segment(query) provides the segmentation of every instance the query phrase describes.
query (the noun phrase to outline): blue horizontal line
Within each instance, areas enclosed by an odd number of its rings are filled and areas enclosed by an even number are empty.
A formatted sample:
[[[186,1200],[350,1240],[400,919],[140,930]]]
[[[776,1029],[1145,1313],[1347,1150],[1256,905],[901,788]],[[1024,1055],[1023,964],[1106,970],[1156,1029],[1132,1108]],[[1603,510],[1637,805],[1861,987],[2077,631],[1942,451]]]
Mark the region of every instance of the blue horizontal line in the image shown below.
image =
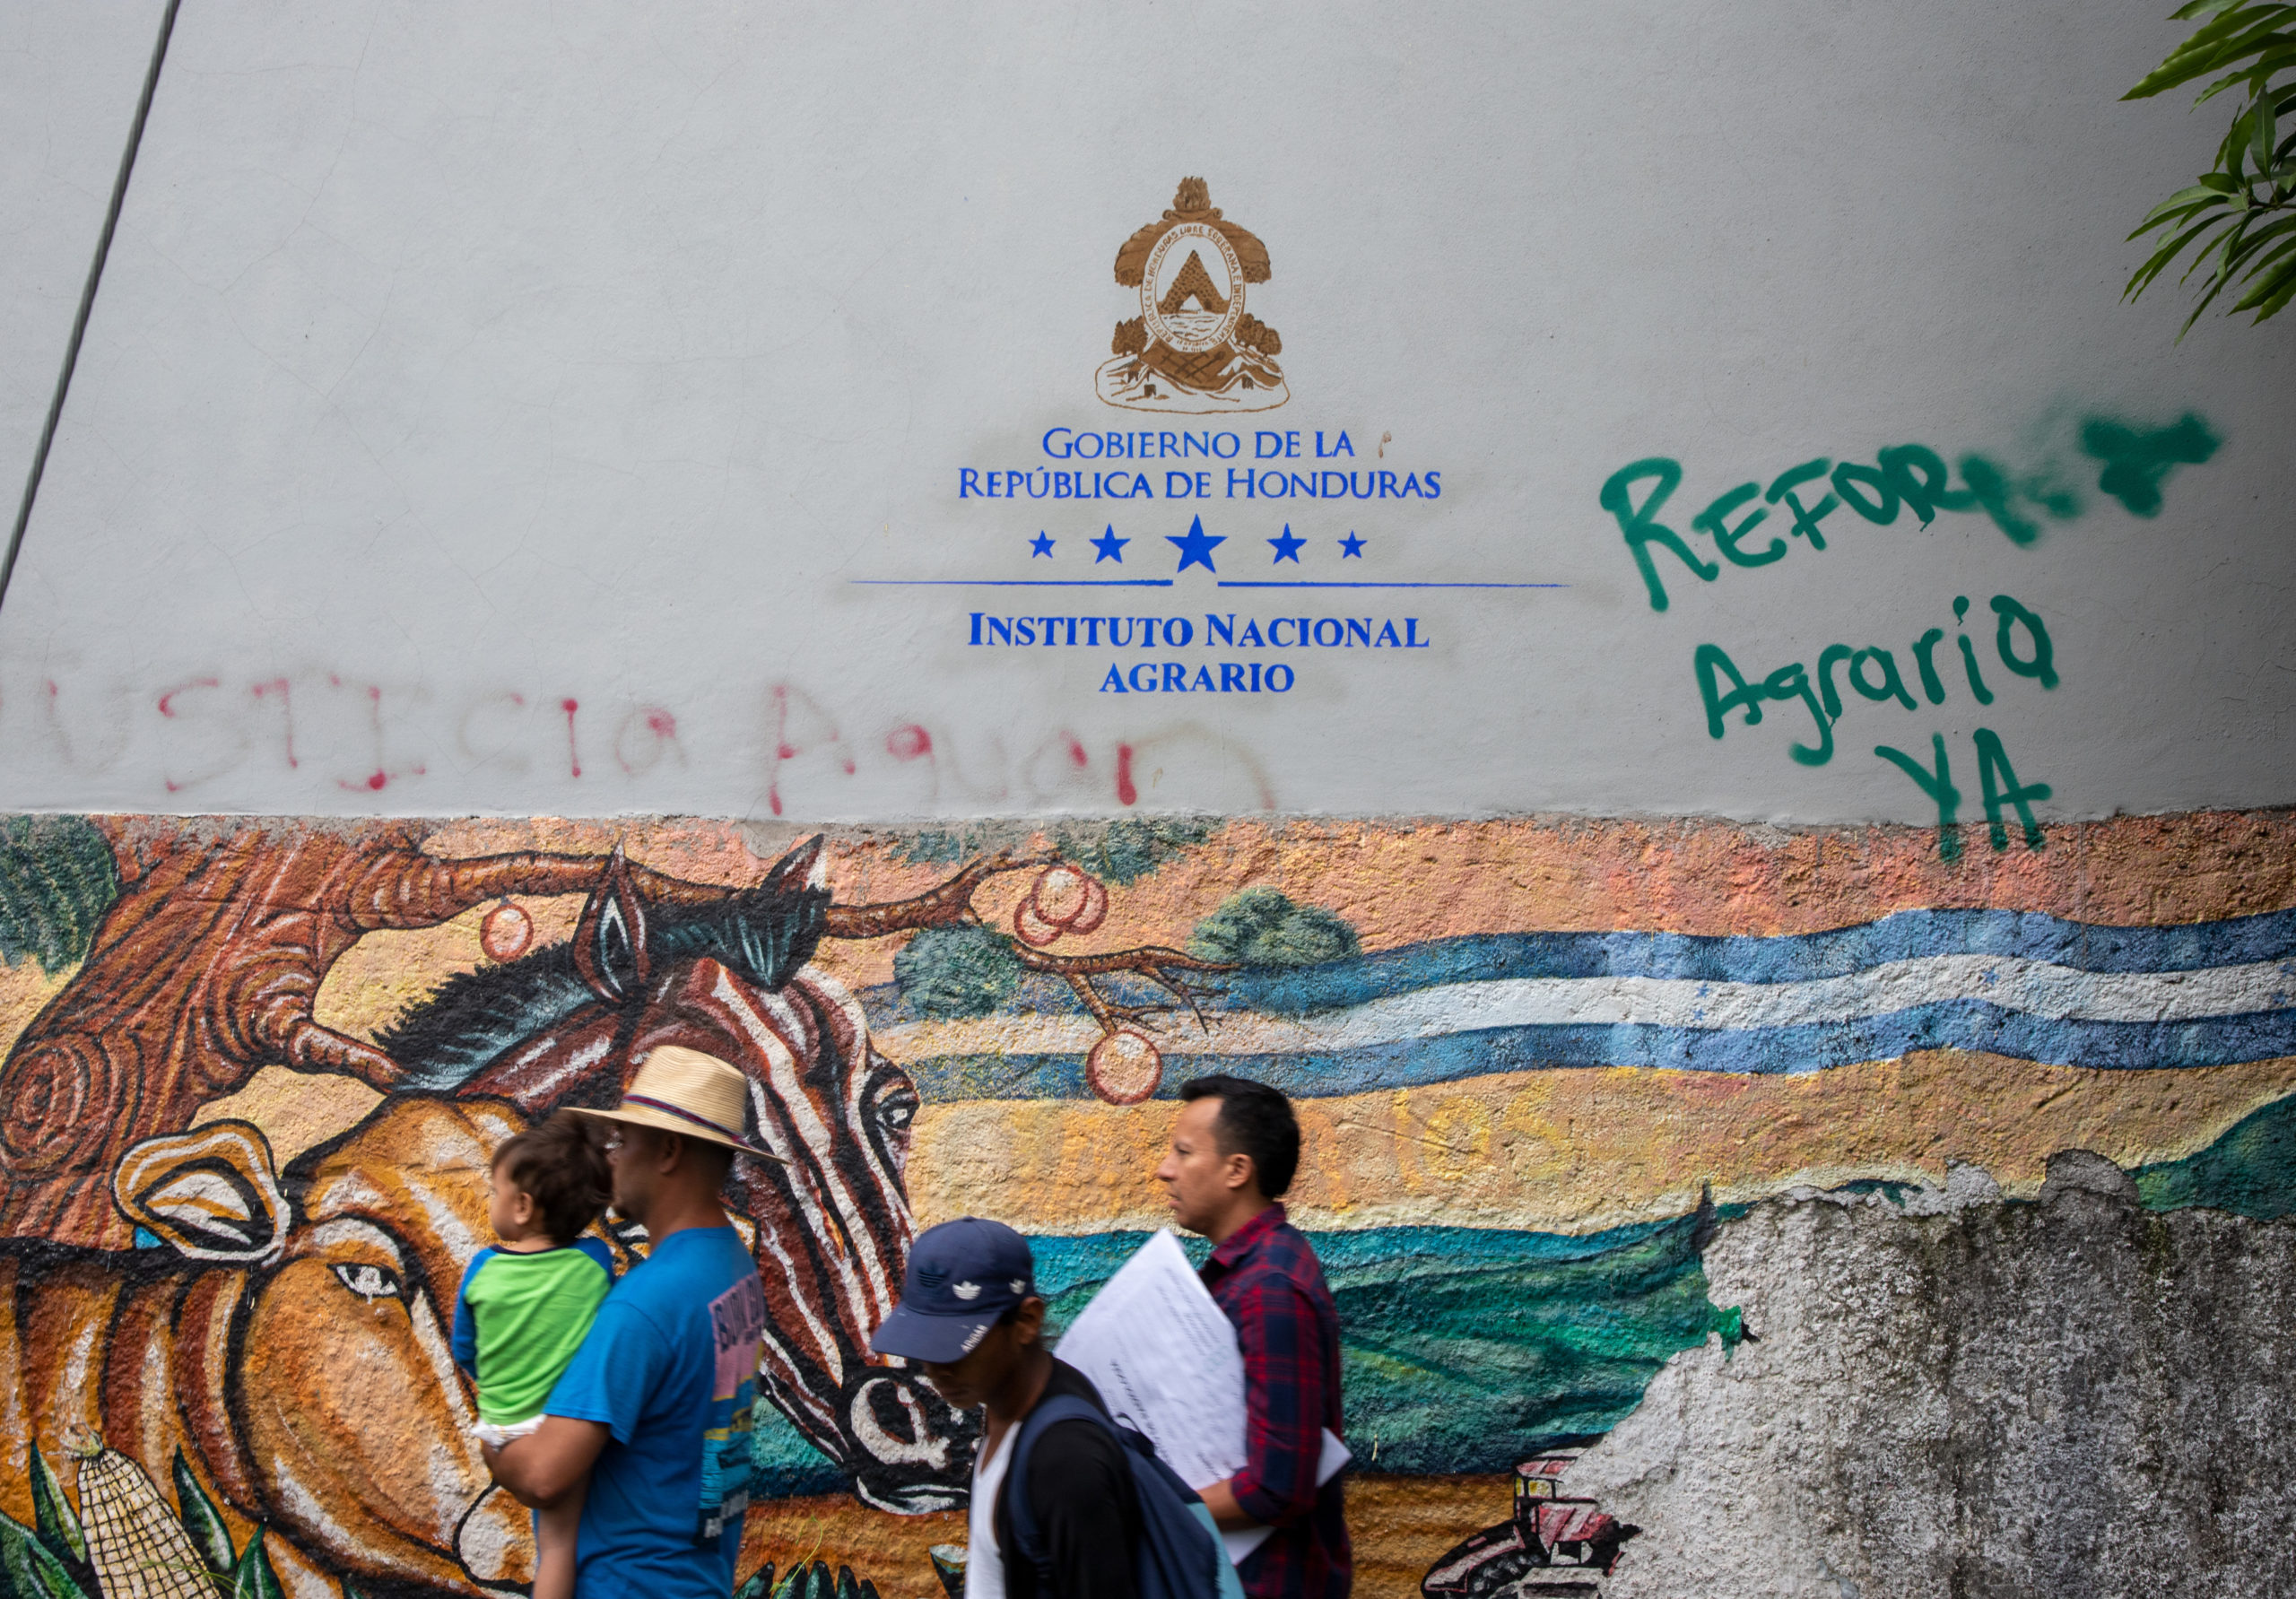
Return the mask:
[[[1292,580],[1266,581],[1221,580],[1216,587],[1223,588],[1334,588],[1362,589],[1381,588],[1544,589],[1566,587],[1570,585],[1556,583],[1394,582]]]
[[[2053,1065],[2118,1070],[2213,1067],[2283,1058],[2296,1053],[2296,1012],[2283,1010],[2174,1022],[2062,1021],[1969,1000],[1918,1004],[1895,1013],[1846,1021],[1745,1029],[1700,1029],[1647,1023],[1527,1025],[1300,1053],[1197,1053],[1178,1046],[1164,1056],[1164,1098],[1189,1076],[1233,1072],[1269,1084],[1295,1098],[1319,1098],[1436,1085],[1501,1073],[1594,1067],[1660,1068],[1734,1074],[1800,1074],[1868,1062],[1897,1060],[1921,1050],[1956,1049]],[[968,1099],[1080,1099],[1091,1096],[1083,1054],[1013,1054],[903,1058],[929,1104]]]
[[[848,579],[856,585],[923,587],[948,586],[963,587],[1172,587],[1174,579],[1094,579],[1087,580],[1033,579],[939,579],[919,580],[889,579]]]

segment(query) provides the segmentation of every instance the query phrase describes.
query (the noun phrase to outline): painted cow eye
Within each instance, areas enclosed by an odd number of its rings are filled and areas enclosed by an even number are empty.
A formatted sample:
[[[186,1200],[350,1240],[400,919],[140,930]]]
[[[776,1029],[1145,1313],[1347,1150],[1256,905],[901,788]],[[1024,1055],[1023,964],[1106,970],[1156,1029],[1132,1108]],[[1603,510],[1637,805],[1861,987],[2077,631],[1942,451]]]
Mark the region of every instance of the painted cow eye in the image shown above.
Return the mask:
[[[362,1299],[370,1301],[378,1299],[401,1297],[401,1285],[397,1277],[383,1268],[371,1264],[345,1264],[335,1265],[332,1270],[347,1289]]]

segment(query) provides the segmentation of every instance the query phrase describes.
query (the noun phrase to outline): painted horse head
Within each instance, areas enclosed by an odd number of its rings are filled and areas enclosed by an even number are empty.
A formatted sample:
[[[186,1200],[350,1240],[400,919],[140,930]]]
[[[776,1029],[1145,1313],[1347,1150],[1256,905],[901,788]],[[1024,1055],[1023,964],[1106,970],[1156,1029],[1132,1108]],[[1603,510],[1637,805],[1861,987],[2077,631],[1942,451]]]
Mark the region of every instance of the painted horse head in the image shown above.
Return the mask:
[[[771,1315],[761,1359],[761,1389],[811,1443],[848,1473],[865,1503],[909,1514],[961,1503],[976,1422],[946,1406],[914,1373],[872,1363],[867,1339],[896,1301],[914,1227],[902,1175],[918,1094],[908,1074],[873,1047],[861,1006],[839,982],[806,964],[823,930],[830,897],[818,880],[822,846],[817,838],[785,856],[760,884],[705,906],[648,905],[618,850],[608,862],[570,943],[454,979],[378,1042],[408,1069],[409,1086],[506,1098],[533,1116],[560,1107],[613,1104],[636,1061],[663,1044],[692,1047],[734,1064],[748,1076],[756,1140],[779,1160],[735,1160],[728,1206],[754,1226],[754,1252]]]

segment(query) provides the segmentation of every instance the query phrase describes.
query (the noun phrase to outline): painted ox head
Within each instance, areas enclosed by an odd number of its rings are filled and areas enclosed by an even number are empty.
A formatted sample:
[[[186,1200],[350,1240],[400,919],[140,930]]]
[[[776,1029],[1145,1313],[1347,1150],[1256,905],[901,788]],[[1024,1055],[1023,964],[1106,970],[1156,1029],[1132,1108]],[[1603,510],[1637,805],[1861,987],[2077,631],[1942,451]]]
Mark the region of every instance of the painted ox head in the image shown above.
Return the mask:
[[[470,1429],[475,1419],[449,1354],[449,1325],[459,1278],[487,1234],[485,1174],[492,1150],[526,1121],[502,1103],[412,1097],[387,1101],[361,1125],[277,1174],[265,1137],[250,1124],[229,1120],[132,1147],[114,1178],[121,1211],[210,1277],[237,1272],[244,1278],[196,1296],[207,1325],[177,1326],[175,1336],[193,1347],[229,1352],[207,1383],[187,1384],[181,1395],[213,1475],[245,1516],[267,1523],[311,1557],[377,1593],[411,1587],[476,1595],[531,1577],[526,1513],[491,1485]]]
[[[914,1228],[902,1174],[918,1098],[909,1076],[873,1047],[860,1005],[836,980],[806,964],[821,934],[830,896],[817,884],[818,839],[787,856],[758,887],[693,906],[642,902],[619,853],[608,862],[570,943],[457,979],[379,1041],[423,1084],[509,1099],[534,1117],[560,1106],[613,1105],[637,1062],[660,1045],[687,1045],[732,1063],[748,1077],[755,1138],[777,1160],[736,1160],[730,1206],[754,1229],[754,1253],[770,1311],[761,1360],[761,1392],[849,1477],[865,1503],[909,1514],[961,1504],[976,1422],[946,1406],[915,1374],[875,1362],[867,1340],[896,1302]]]

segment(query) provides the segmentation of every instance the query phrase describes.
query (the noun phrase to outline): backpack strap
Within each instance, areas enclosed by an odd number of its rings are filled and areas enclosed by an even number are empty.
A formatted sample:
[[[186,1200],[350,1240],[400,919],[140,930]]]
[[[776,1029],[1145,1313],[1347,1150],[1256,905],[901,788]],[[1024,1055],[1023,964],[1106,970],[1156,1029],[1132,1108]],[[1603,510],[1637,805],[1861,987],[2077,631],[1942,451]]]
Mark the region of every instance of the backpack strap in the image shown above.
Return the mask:
[[[1089,1421],[1123,1441],[1108,1417],[1089,1401],[1074,1395],[1058,1395],[1042,1402],[1026,1418],[1013,1441],[1002,1490],[1016,1548],[1008,1552],[1027,1560],[1040,1579],[1044,1592],[1050,1592],[1049,1551],[1046,1548],[1027,1487],[1029,1467],[1036,1444],[1050,1427],[1068,1421]]]

